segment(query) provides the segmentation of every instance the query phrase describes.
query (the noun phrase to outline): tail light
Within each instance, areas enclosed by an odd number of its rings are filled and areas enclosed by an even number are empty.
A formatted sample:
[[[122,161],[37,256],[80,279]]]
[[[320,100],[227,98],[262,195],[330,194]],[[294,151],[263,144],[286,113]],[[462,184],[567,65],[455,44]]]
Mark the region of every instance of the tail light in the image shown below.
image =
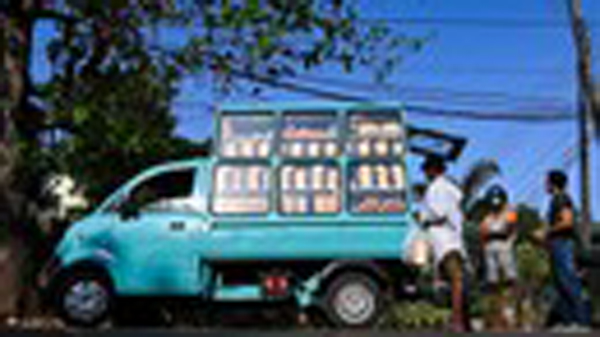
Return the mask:
[[[266,295],[272,297],[281,297],[287,295],[289,291],[289,280],[287,276],[277,275],[269,275],[263,278],[263,288]]]

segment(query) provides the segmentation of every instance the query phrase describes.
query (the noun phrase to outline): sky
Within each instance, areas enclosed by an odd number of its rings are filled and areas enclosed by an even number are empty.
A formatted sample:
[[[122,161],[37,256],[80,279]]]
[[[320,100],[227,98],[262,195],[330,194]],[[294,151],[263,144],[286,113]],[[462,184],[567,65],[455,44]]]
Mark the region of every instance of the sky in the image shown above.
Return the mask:
[[[306,83],[326,90],[363,96],[376,100],[395,100],[406,104],[423,105],[445,109],[466,109],[482,113],[499,112],[525,112],[529,113],[564,112],[576,113],[576,97],[577,91],[574,53],[565,0],[452,0],[356,0],[361,18],[414,19],[408,23],[390,22],[395,31],[427,38],[424,48],[419,52],[407,54],[402,63],[388,79],[385,88],[370,81],[370,73],[362,71],[349,75],[334,67],[326,67],[304,75]],[[499,163],[503,172],[498,181],[508,188],[514,202],[524,202],[542,209],[547,201],[543,188],[544,173],[550,168],[562,168],[567,170],[571,179],[570,192],[575,196],[579,193],[577,151],[578,128],[575,120],[545,123],[490,122],[423,116],[409,110],[407,114],[411,124],[438,129],[468,138],[469,142],[463,156],[451,166],[450,173],[459,179],[470,165],[481,158],[495,158]],[[209,76],[189,76],[180,83],[180,93],[172,107],[178,120],[176,133],[191,139],[202,140],[212,134],[211,105],[233,100],[214,94]],[[593,48],[599,53],[592,56],[600,61],[600,0],[583,0],[584,12],[591,28]],[[43,50],[45,41],[51,39],[52,29],[43,25],[37,28],[34,68],[37,78],[43,79],[49,71]],[[261,97],[235,97],[236,102],[313,100],[318,99],[307,95],[265,88]],[[597,143],[593,148],[593,200],[594,218],[600,218],[600,180],[599,147]],[[411,176],[420,176],[415,168],[419,159],[410,157]],[[167,42],[173,40],[173,34],[160,37]],[[600,63],[593,71],[600,75]]]

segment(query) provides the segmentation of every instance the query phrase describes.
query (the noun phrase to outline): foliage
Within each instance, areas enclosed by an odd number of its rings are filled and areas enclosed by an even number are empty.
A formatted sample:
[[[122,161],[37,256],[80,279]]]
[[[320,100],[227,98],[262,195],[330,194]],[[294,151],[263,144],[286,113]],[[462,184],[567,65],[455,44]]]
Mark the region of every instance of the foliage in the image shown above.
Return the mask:
[[[539,211],[525,204],[519,204],[516,208],[517,211],[519,240],[533,240],[536,233],[544,229],[544,223],[539,213]]]
[[[549,279],[550,275],[550,268],[549,257],[546,251],[530,242],[524,241],[516,246],[516,255],[520,282],[521,286],[530,289],[539,289],[544,286]]]
[[[519,279],[519,286],[522,292],[522,298],[520,302],[522,314],[522,320],[532,326],[539,326],[544,323],[544,318],[549,310],[551,304],[548,300],[546,290],[547,290],[551,280],[550,258],[547,251],[535,238],[535,234],[543,229],[543,222],[538,211],[526,205],[521,204],[517,206],[518,218],[518,237],[516,247],[516,255]]]
[[[492,159],[481,159],[470,166],[464,176],[462,182],[462,190],[464,195],[463,202],[464,207],[467,211],[471,208],[480,189],[491,179],[501,173],[500,167],[496,161]]]
[[[384,324],[387,327],[405,331],[410,330],[429,329],[433,330],[443,328],[449,320],[451,313],[450,309],[436,306],[428,302],[424,301],[410,302],[406,301],[397,303],[390,308]]]
[[[195,155],[206,155],[208,149],[173,136],[175,121],[170,113],[169,104],[172,94],[170,79],[153,67],[143,69],[122,70],[118,65],[114,65],[96,76],[95,81],[89,82],[83,81],[77,85],[79,94],[66,102],[62,96],[57,97],[55,106],[65,106],[64,110],[58,110],[53,116],[53,123],[64,131],[52,148],[51,153],[59,170],[69,174],[85,187],[86,195],[94,202],[98,202],[133,174],[148,166],[161,161]],[[56,82],[50,85],[54,88],[60,87],[63,83]],[[52,92],[61,92],[58,88]]]
[[[530,289],[538,289],[546,284],[550,276],[550,263],[548,254],[545,248],[536,241],[534,234],[543,229],[543,222],[537,210],[523,204],[520,204],[516,206],[518,217],[518,237],[516,247],[516,255],[519,274],[520,279],[523,286]]]
[[[252,81],[265,77],[269,78],[295,75],[302,70],[308,70],[326,63],[337,66],[348,73],[362,67],[372,70],[377,79],[382,79],[396,67],[406,52],[421,49],[424,39],[410,38],[381,23],[361,21],[351,1],[335,0],[303,0],[299,1],[259,0],[166,1],[158,1],[151,5],[130,0],[97,2],[68,0],[62,10],[70,13],[74,20],[62,23],[63,32],[52,45],[48,55],[55,61],[60,61],[66,69],[86,71],[88,64],[92,69],[111,56],[125,62],[135,61],[138,55],[150,51],[152,60],[169,66],[171,71],[181,74],[210,72],[223,90],[230,90],[237,82]],[[166,27],[177,34],[175,46],[158,42],[155,37]]]

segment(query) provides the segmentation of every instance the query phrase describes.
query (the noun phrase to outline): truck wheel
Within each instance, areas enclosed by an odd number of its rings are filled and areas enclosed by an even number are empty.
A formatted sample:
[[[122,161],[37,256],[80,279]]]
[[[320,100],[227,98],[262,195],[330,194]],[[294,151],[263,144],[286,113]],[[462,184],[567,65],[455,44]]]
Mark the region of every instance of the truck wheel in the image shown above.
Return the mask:
[[[56,306],[59,314],[66,324],[79,327],[96,327],[108,321],[113,305],[113,292],[109,281],[98,273],[88,272],[75,272],[66,276],[62,283],[58,286],[56,297]]]
[[[328,286],[324,300],[324,306],[325,314],[334,325],[338,327],[364,327],[373,325],[379,317],[384,305],[381,288],[373,278],[361,273],[345,273],[336,277]]]

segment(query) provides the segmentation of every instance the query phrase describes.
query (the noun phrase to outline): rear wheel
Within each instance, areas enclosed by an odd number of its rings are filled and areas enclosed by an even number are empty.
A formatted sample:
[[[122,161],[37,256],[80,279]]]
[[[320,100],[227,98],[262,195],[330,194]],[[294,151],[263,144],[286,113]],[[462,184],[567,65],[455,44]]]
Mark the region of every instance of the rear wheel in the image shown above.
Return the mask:
[[[338,327],[363,327],[372,326],[379,318],[384,306],[383,294],[380,286],[373,278],[365,274],[359,273],[345,273],[336,277],[329,285],[326,291],[324,302],[324,311],[331,323]]]
[[[71,274],[66,276],[62,283],[58,287],[56,295],[56,304],[57,310],[62,319],[69,325],[83,327],[95,327],[108,322],[113,305],[113,293],[109,281],[99,273],[83,271],[76,271]]]

